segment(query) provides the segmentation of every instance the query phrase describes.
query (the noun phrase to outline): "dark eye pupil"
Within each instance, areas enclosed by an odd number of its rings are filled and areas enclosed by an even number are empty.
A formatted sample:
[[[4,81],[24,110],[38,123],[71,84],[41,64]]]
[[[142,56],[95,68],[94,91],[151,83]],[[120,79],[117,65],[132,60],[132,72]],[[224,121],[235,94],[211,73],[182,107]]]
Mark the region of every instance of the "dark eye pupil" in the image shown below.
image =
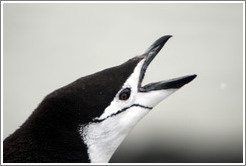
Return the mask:
[[[127,100],[130,96],[130,88],[125,88],[127,89],[122,90],[120,94],[119,95],[119,99],[122,100]]]

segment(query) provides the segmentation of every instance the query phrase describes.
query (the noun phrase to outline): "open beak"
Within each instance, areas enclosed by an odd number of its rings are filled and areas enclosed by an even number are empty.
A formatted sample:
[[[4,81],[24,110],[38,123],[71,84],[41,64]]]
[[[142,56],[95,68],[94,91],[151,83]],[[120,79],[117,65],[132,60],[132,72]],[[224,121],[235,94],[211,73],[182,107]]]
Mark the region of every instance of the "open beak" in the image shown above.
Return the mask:
[[[141,69],[139,81],[138,88],[140,92],[145,92],[157,90],[168,89],[177,89],[188,83],[193,80],[196,76],[195,74],[172,79],[148,84],[144,86],[141,85],[147,68],[151,62],[158,53],[162,48],[171,36],[172,35],[167,35],[165,36],[164,36],[155,41],[146,51],[143,55],[145,60],[143,65]]]

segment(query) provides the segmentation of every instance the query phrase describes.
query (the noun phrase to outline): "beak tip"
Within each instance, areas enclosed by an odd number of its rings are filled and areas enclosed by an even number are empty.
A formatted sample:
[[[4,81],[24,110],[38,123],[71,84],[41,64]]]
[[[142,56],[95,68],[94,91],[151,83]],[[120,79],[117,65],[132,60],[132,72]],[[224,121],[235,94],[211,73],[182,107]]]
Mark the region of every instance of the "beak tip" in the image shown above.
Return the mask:
[[[155,51],[154,56],[158,53],[169,39],[170,37],[171,39],[172,35],[166,35],[164,36],[163,36],[156,40],[144,53],[144,54],[148,54],[152,51],[154,50]]]
[[[159,45],[163,45],[173,36],[171,35],[166,35],[161,37],[152,45],[158,46]]]
[[[198,76],[196,74],[192,74],[194,75],[186,76],[184,80],[187,80],[185,81],[184,81],[184,85],[187,84],[196,78]]]
[[[197,77],[197,76],[198,75],[194,74],[190,76],[193,78],[193,79]]]
[[[174,37],[171,35],[165,35],[169,38]]]
[[[191,75],[192,80],[196,78],[197,76],[198,75],[195,74]]]

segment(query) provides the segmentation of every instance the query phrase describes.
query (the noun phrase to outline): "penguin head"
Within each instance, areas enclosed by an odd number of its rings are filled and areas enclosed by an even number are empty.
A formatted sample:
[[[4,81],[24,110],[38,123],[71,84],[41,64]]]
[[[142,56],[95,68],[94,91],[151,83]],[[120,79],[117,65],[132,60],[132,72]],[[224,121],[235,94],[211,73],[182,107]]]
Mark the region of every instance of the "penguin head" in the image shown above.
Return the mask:
[[[115,95],[113,99],[110,103],[104,110],[100,116],[93,118],[93,122],[100,122],[124,112],[126,116],[121,116],[124,120],[126,125],[130,125],[138,121],[133,118],[139,119],[140,115],[142,115],[148,112],[156,105],[161,101],[180,88],[194,79],[197,75],[191,75],[173,79],[169,80],[152,83],[142,86],[142,82],[147,68],[151,62],[167,41],[171,36],[167,35],[169,36],[164,36],[160,38],[156,41],[149,47],[145,53],[130,60],[121,66],[123,70],[129,70],[128,68],[124,68],[123,66],[133,62],[135,66],[133,70],[132,69],[130,74]],[[135,114],[134,111],[129,110],[142,110]],[[114,82],[117,78],[111,80]]]
[[[196,75],[191,75],[169,80],[152,83],[143,86],[142,83],[147,68],[151,62],[171,36],[167,35],[160,38],[156,41],[141,55],[137,56],[118,66],[112,67],[90,75],[78,79],[70,84],[59,89],[48,95],[40,105],[47,120],[47,115],[53,119],[52,113],[55,116],[59,115],[62,119],[61,123],[64,124],[64,120],[68,123],[74,124],[75,128],[79,124],[87,124],[91,122],[101,122],[116,116],[119,117],[120,114],[127,116],[120,116],[126,125],[130,125],[138,121],[135,120],[131,120],[131,118],[138,118],[145,113],[149,112],[154,106],[181,87],[188,83],[196,77]],[[132,110],[143,110],[139,114]],[[46,114],[44,110],[48,111],[50,112]],[[58,118],[56,122],[60,122]]]
[[[97,92],[94,95],[97,99],[90,104],[96,106],[90,111],[95,112],[91,118],[89,123],[81,125],[80,130],[81,135],[88,148],[88,154],[91,162],[107,162],[113,153],[128,133],[144,115],[146,115],[155,106],[164,99],[177,90],[194,79],[197,75],[191,75],[164,81],[142,85],[143,80],[147,67],[171,36],[163,36],[153,43],[144,54],[137,56],[121,65],[113,68],[111,68],[95,74],[92,79],[97,80],[98,86],[93,85],[87,86],[93,88],[91,91]],[[87,99],[89,100],[90,93]]]

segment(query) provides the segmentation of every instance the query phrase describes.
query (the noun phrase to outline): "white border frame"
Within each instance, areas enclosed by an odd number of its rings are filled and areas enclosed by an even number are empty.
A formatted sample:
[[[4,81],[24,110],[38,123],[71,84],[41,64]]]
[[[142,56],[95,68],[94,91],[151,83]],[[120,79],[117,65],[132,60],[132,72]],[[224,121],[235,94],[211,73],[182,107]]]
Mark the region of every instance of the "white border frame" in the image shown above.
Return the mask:
[[[98,3],[148,3],[242,3],[243,5],[243,46],[245,46],[245,1],[1,1],[1,165],[245,165],[245,47],[243,47],[243,102],[243,134],[243,163],[3,163],[3,157],[2,159],[3,153],[3,132],[2,134],[3,128],[3,111],[2,113],[3,107],[3,5],[7,3],[89,3],[93,4]]]

